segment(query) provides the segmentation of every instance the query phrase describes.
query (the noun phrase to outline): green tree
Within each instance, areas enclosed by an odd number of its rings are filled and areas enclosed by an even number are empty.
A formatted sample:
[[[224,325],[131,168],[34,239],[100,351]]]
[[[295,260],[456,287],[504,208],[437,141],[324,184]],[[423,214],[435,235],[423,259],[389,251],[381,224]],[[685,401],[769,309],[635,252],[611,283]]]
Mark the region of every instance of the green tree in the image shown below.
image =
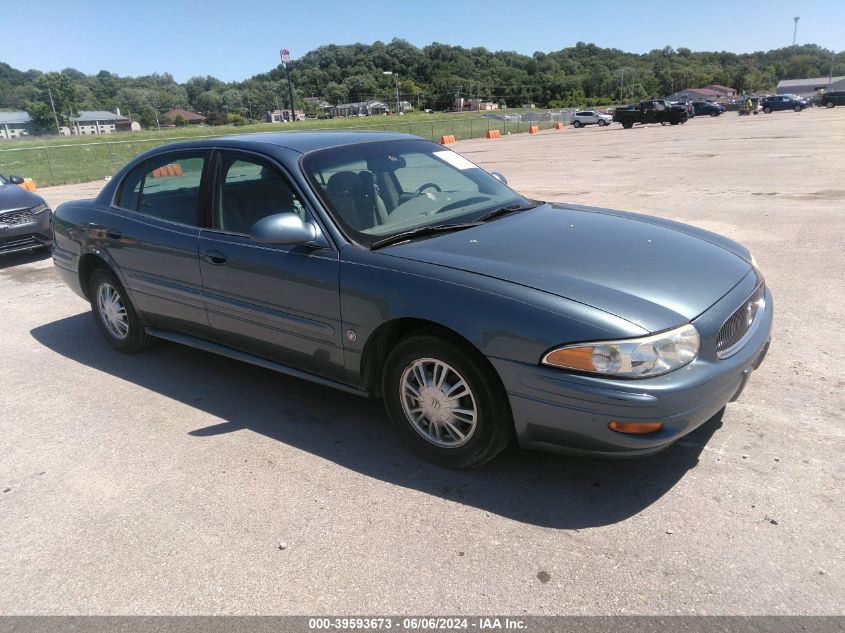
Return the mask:
[[[73,119],[79,115],[79,104],[77,96],[77,89],[71,76],[67,74],[51,72],[40,76],[34,83],[31,93],[32,97],[27,102],[29,106],[27,111],[33,119],[43,120],[45,107],[52,113],[53,105],[60,125],[70,126]]]

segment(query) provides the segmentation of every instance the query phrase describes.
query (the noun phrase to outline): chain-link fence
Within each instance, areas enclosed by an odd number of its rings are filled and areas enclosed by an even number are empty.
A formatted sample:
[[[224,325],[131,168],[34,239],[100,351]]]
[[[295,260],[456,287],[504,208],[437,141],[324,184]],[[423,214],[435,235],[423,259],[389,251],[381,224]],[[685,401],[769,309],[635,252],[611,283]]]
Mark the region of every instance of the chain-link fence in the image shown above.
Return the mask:
[[[118,139],[88,143],[73,143],[20,147],[0,147],[0,173],[7,176],[13,174],[32,178],[41,186],[47,186],[101,180],[110,176],[131,159],[141,153],[160,145],[176,141],[242,133],[236,129],[228,128],[224,130],[210,130],[208,135],[166,136],[149,139]],[[386,122],[382,121],[352,126],[314,127],[306,131],[386,131],[412,134],[436,142],[444,135],[453,135],[457,139],[484,138],[489,130],[499,130],[502,135],[526,133],[532,125],[542,130],[553,128],[559,122],[568,124],[574,110],[521,113],[492,112],[478,117],[446,117],[431,121],[412,121],[407,123],[396,118]]]

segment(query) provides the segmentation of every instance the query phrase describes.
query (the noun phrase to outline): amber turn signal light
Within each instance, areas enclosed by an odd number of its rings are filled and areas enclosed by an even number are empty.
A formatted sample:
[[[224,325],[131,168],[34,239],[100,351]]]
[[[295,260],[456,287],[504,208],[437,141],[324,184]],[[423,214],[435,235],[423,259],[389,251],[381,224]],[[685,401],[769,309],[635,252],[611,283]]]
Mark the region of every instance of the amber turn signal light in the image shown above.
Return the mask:
[[[608,427],[612,430],[622,433],[639,435],[655,433],[663,428],[663,423],[659,422],[621,422],[613,420],[609,422]]]

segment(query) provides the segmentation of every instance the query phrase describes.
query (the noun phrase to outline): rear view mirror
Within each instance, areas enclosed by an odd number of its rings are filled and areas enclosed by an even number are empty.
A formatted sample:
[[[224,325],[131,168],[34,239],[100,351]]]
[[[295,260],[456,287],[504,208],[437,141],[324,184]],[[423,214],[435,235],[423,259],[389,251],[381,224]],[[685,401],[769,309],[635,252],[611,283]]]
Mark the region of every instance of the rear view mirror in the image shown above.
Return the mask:
[[[367,160],[367,170],[377,173],[393,171],[405,168],[406,166],[406,160],[401,156],[388,154],[369,157]]]
[[[491,175],[500,181],[504,184],[507,184],[507,180],[504,175],[499,172],[492,172]]]
[[[267,216],[255,223],[250,230],[250,236],[256,242],[264,244],[285,245],[303,244],[314,241],[317,236],[317,229],[313,224],[303,221],[298,214],[286,212]]]
[[[16,185],[20,185],[20,184],[24,183],[24,179],[20,176],[16,175],[10,175],[9,178],[9,182]]]

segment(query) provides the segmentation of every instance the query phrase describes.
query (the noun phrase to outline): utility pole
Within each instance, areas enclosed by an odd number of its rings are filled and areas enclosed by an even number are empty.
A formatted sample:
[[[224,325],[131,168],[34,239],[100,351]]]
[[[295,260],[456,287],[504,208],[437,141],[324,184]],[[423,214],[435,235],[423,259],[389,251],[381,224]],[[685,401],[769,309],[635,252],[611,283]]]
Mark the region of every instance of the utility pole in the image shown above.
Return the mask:
[[[290,102],[290,121],[294,122],[296,118],[295,115],[295,105],[292,86],[288,64],[291,60],[290,53],[287,49],[281,49],[280,53],[282,64],[286,72]]]
[[[832,77],[833,67],[835,60],[835,51],[831,51],[831,60],[829,72],[829,82],[828,91],[830,88],[831,83],[832,85]]]
[[[52,88],[48,87],[48,93],[50,100],[52,110],[57,130],[57,134],[60,135],[61,133],[59,124],[52,95],[51,89]]]
[[[794,32],[792,45],[796,47],[797,37],[797,31],[798,21],[800,20],[800,16],[796,16],[792,19],[794,19]]]

